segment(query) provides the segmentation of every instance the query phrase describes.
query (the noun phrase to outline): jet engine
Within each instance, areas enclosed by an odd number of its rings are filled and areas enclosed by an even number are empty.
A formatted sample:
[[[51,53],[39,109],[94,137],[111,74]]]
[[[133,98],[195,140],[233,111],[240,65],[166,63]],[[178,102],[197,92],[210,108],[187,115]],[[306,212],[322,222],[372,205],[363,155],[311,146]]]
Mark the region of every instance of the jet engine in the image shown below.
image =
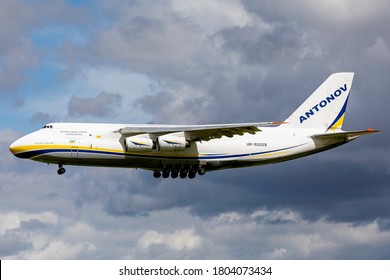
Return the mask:
[[[128,137],[124,139],[124,141],[125,147],[127,152],[151,152],[154,146],[152,140],[148,138],[138,137]]]
[[[158,137],[157,142],[157,150],[160,151],[183,151],[185,148],[189,147],[189,143],[186,141],[184,137],[174,136],[167,134],[169,135],[165,135]]]

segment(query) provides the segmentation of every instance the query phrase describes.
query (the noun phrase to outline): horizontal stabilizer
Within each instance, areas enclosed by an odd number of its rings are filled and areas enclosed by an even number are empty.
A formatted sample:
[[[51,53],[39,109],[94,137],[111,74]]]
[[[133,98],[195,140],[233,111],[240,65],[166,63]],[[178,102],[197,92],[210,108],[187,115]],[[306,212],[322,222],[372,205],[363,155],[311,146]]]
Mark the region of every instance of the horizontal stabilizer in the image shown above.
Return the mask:
[[[350,131],[332,132],[328,133],[318,134],[313,135],[312,137],[316,139],[320,139],[324,140],[329,139],[343,139],[343,137],[346,141],[350,141],[353,140],[362,135],[380,132],[380,130],[376,130],[371,128],[366,129],[368,130]]]

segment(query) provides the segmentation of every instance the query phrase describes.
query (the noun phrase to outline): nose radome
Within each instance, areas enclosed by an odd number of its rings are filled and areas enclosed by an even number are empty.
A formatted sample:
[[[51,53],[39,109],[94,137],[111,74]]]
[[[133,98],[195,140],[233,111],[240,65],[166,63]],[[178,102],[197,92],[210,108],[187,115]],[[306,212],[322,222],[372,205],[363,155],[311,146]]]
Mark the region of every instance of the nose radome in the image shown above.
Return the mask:
[[[17,145],[16,144],[17,140],[13,142],[9,147],[10,151],[14,154],[15,154]]]
[[[15,141],[9,146],[9,150],[17,157],[19,157],[18,154],[18,152],[20,152],[21,143],[20,139],[19,139]]]

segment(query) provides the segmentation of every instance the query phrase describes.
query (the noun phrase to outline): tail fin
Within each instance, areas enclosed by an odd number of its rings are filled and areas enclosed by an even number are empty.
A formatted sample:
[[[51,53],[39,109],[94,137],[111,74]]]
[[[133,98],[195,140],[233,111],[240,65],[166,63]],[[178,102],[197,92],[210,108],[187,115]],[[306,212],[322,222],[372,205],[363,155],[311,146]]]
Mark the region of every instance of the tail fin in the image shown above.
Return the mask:
[[[291,116],[286,119],[286,126],[290,126],[300,128],[315,128],[322,129],[325,131],[341,130],[345,114],[347,104],[354,74],[355,73],[335,73],[328,77],[328,78]]]

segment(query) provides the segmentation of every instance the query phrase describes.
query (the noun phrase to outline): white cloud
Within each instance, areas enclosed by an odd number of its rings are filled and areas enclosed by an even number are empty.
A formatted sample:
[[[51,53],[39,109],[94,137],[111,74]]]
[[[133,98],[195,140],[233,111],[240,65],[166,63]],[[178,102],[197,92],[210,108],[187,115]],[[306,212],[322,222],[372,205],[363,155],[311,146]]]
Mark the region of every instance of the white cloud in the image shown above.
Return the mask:
[[[281,259],[384,258],[390,247],[390,230],[381,230],[377,221],[360,225],[345,222],[341,223],[330,222],[324,219],[312,222],[304,219],[297,212],[285,209],[274,211],[262,209],[246,214],[238,212],[223,213],[210,219],[203,219],[190,215],[187,209],[181,208],[152,212],[147,216],[128,217],[111,216],[102,211],[102,205],[96,201],[92,204],[84,204],[76,213],[68,208],[56,213],[46,212],[31,214],[20,212],[5,212],[1,214],[1,232],[4,236],[7,231],[7,239],[14,235],[23,237],[24,242],[32,243],[30,247],[23,247],[14,255],[3,256],[8,258],[47,259],[99,259],[103,258],[122,259],[128,258],[135,259],[151,258],[164,259],[177,258],[232,259]],[[44,226],[21,226],[23,221],[30,222],[38,219]],[[77,218],[78,212],[83,213],[82,222]],[[360,248],[358,253],[350,254],[350,252]]]
[[[172,233],[166,233],[168,234],[160,233],[153,231],[148,231],[142,235],[138,242],[141,249],[145,250],[154,245],[164,245],[171,249],[176,251],[185,250],[191,250],[198,249],[201,244],[201,238],[195,234],[194,229],[186,229],[184,230],[176,230]]]
[[[307,1],[308,6],[312,13],[307,11],[305,12],[314,16],[319,16],[323,21],[327,21],[332,22],[337,24],[350,23],[356,23],[360,22],[360,24],[374,19],[379,16],[383,15],[388,10],[390,6],[388,2],[379,0],[373,1],[361,1],[357,2],[352,0],[342,0],[344,1],[333,0],[329,1],[324,0],[315,2]]]
[[[208,35],[212,35],[224,28],[238,27],[242,27],[251,23],[251,17],[242,5],[241,1],[235,0],[221,1],[223,0],[211,1],[204,0],[198,1],[194,1],[172,0],[172,8],[178,15],[187,19],[196,26],[200,28]]]
[[[20,227],[22,222],[37,221],[46,224],[56,224],[58,221],[58,216],[51,212],[45,212],[34,214],[30,213],[16,212],[10,212],[6,213],[0,213],[0,236],[6,233],[6,231],[16,229]]]
[[[281,209],[283,210],[266,211],[268,210],[258,210],[254,212],[251,216],[251,218],[256,219],[260,221],[268,223],[275,222],[287,222],[291,223],[298,222],[301,218],[298,214],[298,213],[291,210],[285,209]]]
[[[92,244],[88,243],[75,244],[71,244],[60,241],[53,241],[48,244],[43,248],[37,248],[33,250],[22,253],[20,256],[23,259],[51,260],[76,259],[82,254],[87,254],[94,251],[96,248]]]
[[[249,250],[248,254],[262,258],[302,259],[334,258],[348,258],[348,251],[357,248],[362,248],[374,246],[389,246],[390,236],[390,231],[381,231],[377,222],[373,221],[372,223],[360,225],[354,225],[350,223],[334,223],[324,220],[310,222],[302,219],[298,213],[288,210],[272,211],[260,210],[254,212],[251,216],[235,213],[234,223],[224,219],[225,222],[221,223],[221,216],[215,218],[208,224],[201,224],[202,232],[207,234],[201,238],[210,242],[215,246],[225,244],[229,244],[230,248],[223,252],[228,252],[233,255],[225,255],[224,258],[236,257],[245,252],[234,252],[235,244],[240,244],[240,250]],[[361,252],[361,255],[355,255],[355,257],[362,258],[380,257],[380,255],[368,257],[369,252]],[[282,212],[288,215],[282,215],[275,220],[275,215],[279,216]],[[286,224],[283,219],[294,221]],[[258,216],[262,216],[262,222],[258,221]],[[263,222],[268,220],[268,224]],[[230,234],[222,234],[227,232]]]
[[[309,0],[292,0],[294,1],[286,0],[281,2],[275,6],[280,14],[293,16],[294,19],[299,21],[303,19],[316,26],[323,23],[324,27],[337,26],[342,30],[346,27],[351,27],[352,25],[361,26],[367,25],[384,16],[389,9],[390,5],[389,1],[375,0],[371,1],[337,0],[322,0],[314,2]],[[259,4],[265,6],[263,10],[273,13],[265,8],[268,8],[268,6],[261,3]]]

